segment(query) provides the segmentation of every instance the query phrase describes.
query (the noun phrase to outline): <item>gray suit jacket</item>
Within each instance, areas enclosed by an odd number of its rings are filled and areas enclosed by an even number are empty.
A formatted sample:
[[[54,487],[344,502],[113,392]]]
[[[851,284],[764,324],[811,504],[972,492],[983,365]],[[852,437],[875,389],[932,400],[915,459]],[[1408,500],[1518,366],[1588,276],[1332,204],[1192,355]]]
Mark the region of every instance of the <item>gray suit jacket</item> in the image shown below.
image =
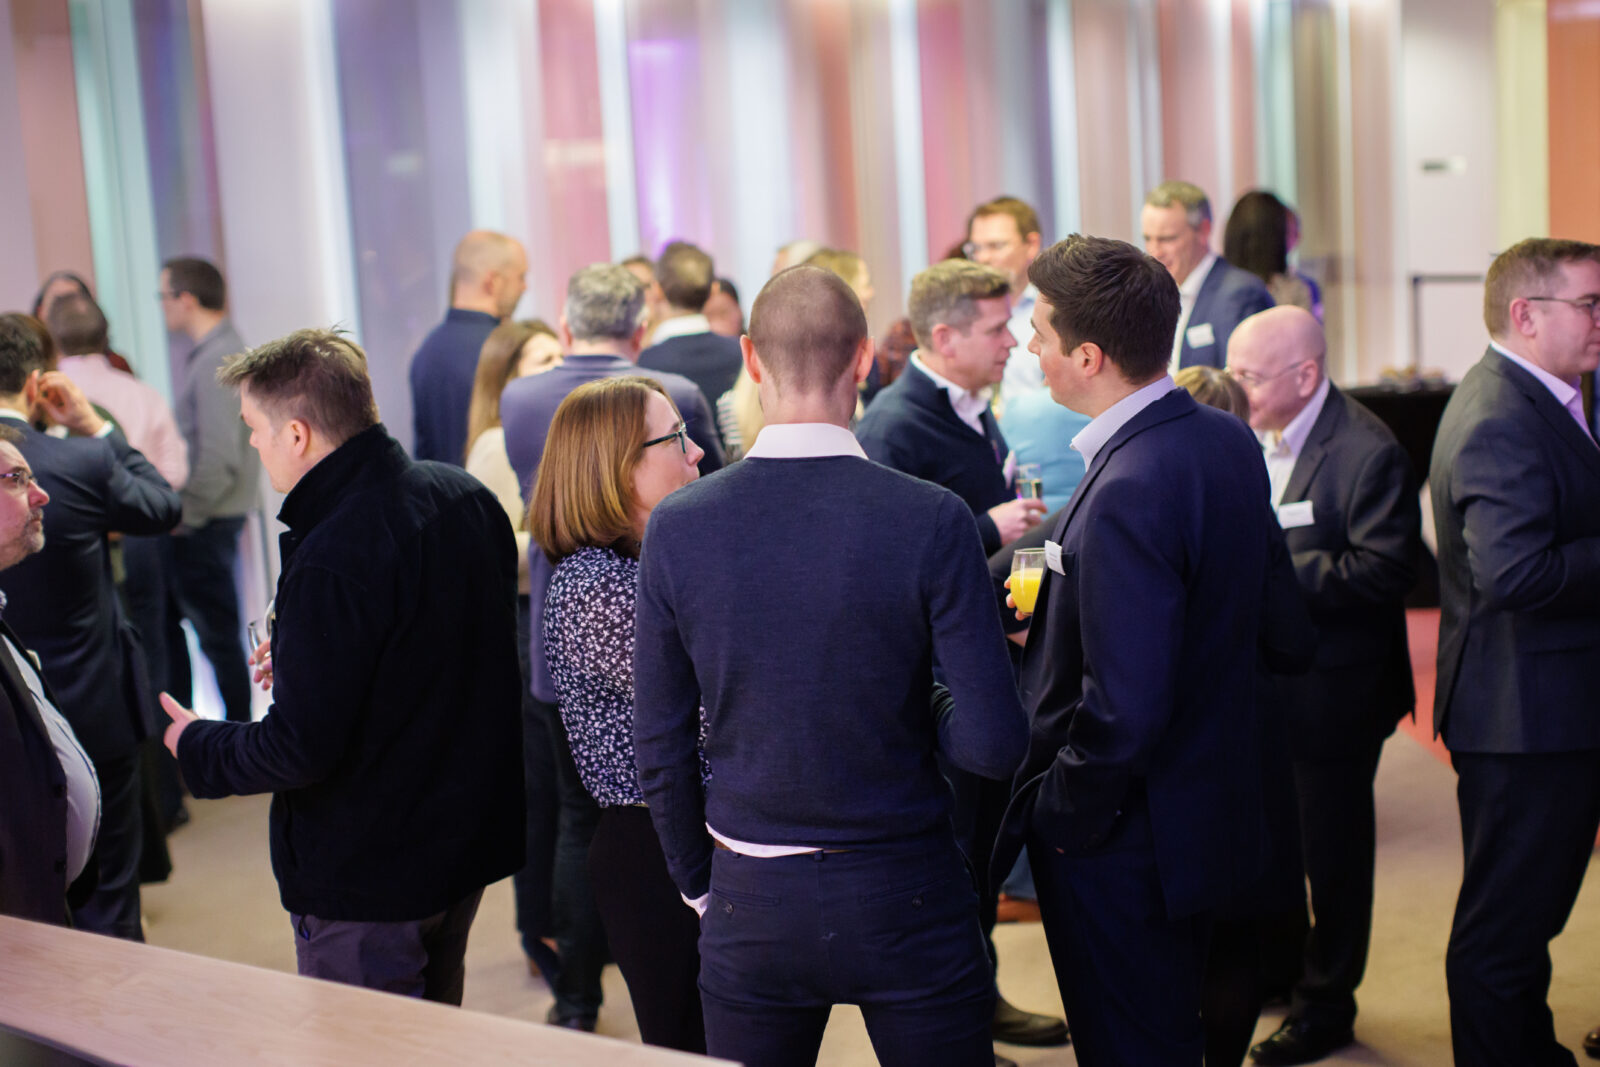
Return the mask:
[[[1491,348],[1464,378],[1445,409],[1434,450],[1429,478],[1438,538],[1442,609],[1434,728],[1452,750],[1479,753],[1540,753],[1600,749],[1600,707],[1595,670],[1600,651],[1600,449],[1539,380]]]

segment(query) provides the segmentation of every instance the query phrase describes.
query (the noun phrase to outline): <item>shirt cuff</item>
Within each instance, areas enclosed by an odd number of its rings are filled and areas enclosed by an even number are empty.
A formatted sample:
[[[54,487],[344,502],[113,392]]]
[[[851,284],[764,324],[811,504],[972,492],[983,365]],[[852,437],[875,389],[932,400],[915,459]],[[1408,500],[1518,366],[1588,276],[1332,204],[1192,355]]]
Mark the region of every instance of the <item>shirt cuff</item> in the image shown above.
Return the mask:
[[[707,910],[709,902],[709,892],[693,899],[691,899],[681,894],[680,897],[686,905],[695,910],[698,916],[703,918]]]
[[[110,436],[114,428],[112,422],[108,419],[104,419],[101,428],[92,436],[96,438],[105,438]]]

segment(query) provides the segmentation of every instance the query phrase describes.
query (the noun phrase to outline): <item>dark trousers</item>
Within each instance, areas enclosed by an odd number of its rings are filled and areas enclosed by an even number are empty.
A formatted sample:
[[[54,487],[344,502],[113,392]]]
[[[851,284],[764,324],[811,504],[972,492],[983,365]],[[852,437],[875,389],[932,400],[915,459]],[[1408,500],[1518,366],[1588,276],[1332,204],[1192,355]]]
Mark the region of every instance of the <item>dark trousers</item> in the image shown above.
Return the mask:
[[[552,987],[556,1016],[561,1019],[596,1019],[602,1000],[601,976],[608,954],[604,928],[595,901],[588,871],[588,853],[599,819],[599,807],[581,783],[560,715],[551,714],[552,742],[554,746],[559,814],[552,883],[551,909],[560,966]]]
[[[515,916],[524,954],[535,961],[548,978],[553,977],[558,966],[556,956],[540,939],[554,936],[551,901],[554,860],[559,818],[555,753],[552,729],[557,726],[557,707],[537,700],[529,690],[528,597],[519,597],[519,658],[524,682],[522,704],[524,772],[526,811],[525,834],[525,866],[513,876]]]
[[[1458,1067],[1571,1065],[1574,1056],[1557,1042],[1547,1001],[1551,972],[1548,944],[1563,929],[1582,883],[1600,825],[1600,751],[1544,754],[1454,754],[1464,849],[1464,873],[1446,957],[1453,1051]]]
[[[1217,920],[1213,928],[1204,976],[1202,1014],[1204,1033],[1204,1060],[1206,1067],[1229,1067],[1244,1063],[1259,1017],[1264,997],[1260,966],[1261,924],[1256,918]]]
[[[700,967],[698,944],[700,925],[696,913],[684,903],[670,875],[647,807],[603,808],[589,852],[589,867],[596,903],[605,928],[608,945],[628,988],[643,1043],[704,1054],[705,1031],[697,980]]]
[[[1044,928],[1079,1063],[1086,1067],[1200,1065],[1204,1052],[1201,991],[1211,926],[1208,916],[1168,919],[1155,858],[1149,814],[1142,804],[1125,811],[1105,843],[1089,855],[1065,855],[1034,834],[1029,836],[1028,851],[1038,891]]]
[[[243,629],[235,583],[239,539],[245,522],[243,517],[217,518],[183,536],[173,536],[173,551],[177,599],[182,615],[194,625],[200,647],[212,667],[229,721],[250,721],[251,695],[243,645]]]
[[[1355,991],[1362,979],[1368,955],[1372,918],[1375,848],[1374,781],[1382,746],[1378,740],[1365,753],[1345,758],[1295,762],[1293,766],[1305,874],[1309,884],[1314,922],[1306,936],[1301,976],[1294,989],[1291,1012],[1294,1017],[1330,1027],[1352,1026],[1356,1015]]]
[[[141,925],[140,872],[143,831],[143,802],[140,783],[141,752],[137,747],[122,755],[95,760],[95,770],[100,783],[102,812],[98,839],[95,847],[99,876],[97,886],[86,902],[72,912],[73,925],[79,929],[134,941],[144,941]]]
[[[701,988],[709,1054],[764,1067],[814,1064],[833,1003],[854,1003],[860,1007],[876,1055],[882,1064],[987,1067],[994,1062],[989,1028],[994,1006],[992,972],[977,919],[977,899],[966,863],[948,835],[931,835],[916,840],[852,851],[758,860],[718,848],[713,854],[710,901],[701,925]]]
[[[470,928],[482,896],[481,889],[443,911],[418,921],[390,922],[331,921],[292,913],[290,917],[294,929],[298,974],[459,1006],[464,988],[464,957]]]
[[[996,970],[998,965],[992,935],[996,920],[1000,884],[990,884],[990,870],[994,847],[1010,797],[1010,783],[986,778],[961,769],[940,758],[940,768],[952,791],[952,821],[957,843],[976,875],[979,895],[979,914],[989,956]]]

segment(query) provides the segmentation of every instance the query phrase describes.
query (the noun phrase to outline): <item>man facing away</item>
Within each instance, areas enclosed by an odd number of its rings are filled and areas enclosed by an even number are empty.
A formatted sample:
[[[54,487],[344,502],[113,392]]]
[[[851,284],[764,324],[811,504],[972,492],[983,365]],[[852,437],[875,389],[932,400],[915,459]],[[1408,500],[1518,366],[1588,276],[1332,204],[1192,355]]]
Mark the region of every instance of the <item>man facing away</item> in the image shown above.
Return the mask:
[[[1044,926],[1080,1064],[1200,1064],[1202,1060],[1201,992],[1212,912],[1255,878],[1261,865],[1261,776],[1237,770],[1260,765],[1255,700],[1257,636],[1268,563],[1270,511],[1259,446],[1240,419],[1197,403],[1165,374],[1179,304],[1177,286],[1157,261],[1123,242],[1074,236],[1043,252],[1029,271],[1041,294],[1034,308],[1034,346],[1053,397],[1092,419],[1072,444],[1085,458],[1088,472],[1045,545],[1047,564],[1021,666],[1021,690],[1032,713],[1032,740],[993,866],[1003,873],[1025,841],[1037,886]]]
[[[1015,197],[1001,196],[977,206],[969,217],[967,241],[963,249],[968,258],[999,271],[1007,277],[1010,289],[1011,315],[1008,327],[1015,341],[999,389],[997,408],[1003,415],[1011,403],[1019,397],[1042,389],[1044,384],[1037,361],[1026,348],[1032,337],[1031,314],[1037,291],[1028,279],[1027,270],[1041,249],[1041,230],[1037,213],[1031,205]]]
[[[0,823],[0,914],[55,924],[67,923],[66,891],[87,867],[96,841],[101,814],[99,785],[94,766],[59,709],[52,691],[19,637],[0,619]],[[23,434],[11,426],[0,426],[0,571],[4,571],[42,549],[45,540],[42,510],[50,500],[18,449]]]
[[[413,421],[412,455],[419,460],[434,460],[461,466],[465,461],[467,422],[474,379],[483,343],[498,324],[512,314],[526,289],[527,258],[522,244],[505,234],[477,229],[462,237],[454,252],[451,275],[451,302],[443,321],[427,334],[411,360],[409,376]]]
[[[1272,714],[1287,720],[1305,877],[1309,883],[1314,924],[1307,937],[1291,1010],[1279,1031],[1253,1049],[1254,1060],[1265,1067],[1313,1062],[1354,1040],[1355,992],[1365,969],[1371,927],[1375,849],[1374,779],[1384,742],[1415,701],[1403,600],[1414,581],[1421,520],[1410,460],[1387,426],[1328,380],[1323,328],[1307,310],[1283,305],[1251,316],[1234,331],[1228,347],[1228,372],[1240,383],[1250,402],[1250,422],[1262,443],[1275,506],[1303,597],[1320,636],[1310,673],[1271,679]]]
[[[176,597],[181,614],[192,622],[202,651],[211,664],[229,721],[249,721],[251,712],[250,681],[245,667],[237,589],[234,580],[240,538],[247,514],[255,507],[260,465],[248,446],[248,431],[238,420],[237,404],[215,379],[224,359],[246,349],[226,312],[226,286],[216,266],[199,258],[181,257],[166,261],[161,274],[161,300],[167,330],[187,336],[195,346],[185,358],[176,387],[176,417],[188,447],[189,475],[182,489],[183,518],[172,543]],[[175,660],[182,649],[168,648]]]
[[[467,934],[484,887],[522,866],[524,812],[516,622],[516,549],[512,530],[495,496],[463,470],[412,461],[379,421],[363,351],[337,333],[303,330],[227,362],[222,382],[240,391],[240,412],[275,489],[287,494],[280,512],[282,570],[269,626],[272,710],[259,724],[200,721],[165,693],[161,700],[172,720],[165,737],[196,797],[272,792],[271,851],[283,905],[292,915],[299,973],[459,1005]]]
[[[1429,470],[1442,588],[1435,723],[1457,770],[1465,865],[1446,958],[1454,1057],[1464,1067],[1494,1064],[1573,1064],[1573,1055],[1556,1041],[1547,1000],[1551,971],[1548,943],[1563,928],[1581,886],[1600,823],[1600,735],[1595,667],[1600,654],[1600,453],[1582,407],[1580,377],[1600,365],[1600,246],[1574,241],[1529,238],[1504,251],[1492,263],[1485,283],[1484,314],[1491,347],[1455,389],[1441,421]]]
[[[720,397],[733,387],[742,363],[737,338],[714,333],[704,311],[716,283],[712,257],[689,242],[675,241],[665,247],[655,265],[655,276],[666,303],[665,316],[655,327],[650,346],[642,351],[638,360],[639,367],[685,376],[699,387],[714,411]]]
[[[860,1004],[876,1053],[883,1064],[991,1064],[994,988],[978,918],[978,898],[950,828],[948,790],[935,765],[939,754],[973,773],[1005,778],[1027,742],[981,547],[968,508],[951,492],[869,462],[847,428],[874,353],[859,302],[843,280],[820,268],[798,267],[772,278],[755,301],[741,353],[760,390],[767,423],[742,463],[671,494],[653,513],[642,548],[635,651],[635,741],[640,780],[675,883],[703,914],[700,979],[710,1054],[760,1064],[812,1064],[833,1003]],[[703,702],[711,779],[702,792],[696,745]],[[938,657],[952,699],[930,707],[933,657]]]
[[[1225,363],[1229,337],[1237,324],[1250,315],[1274,306],[1273,298],[1258,277],[1228,263],[1211,250],[1213,219],[1210,201],[1202,189],[1185,181],[1165,181],[1148,193],[1140,215],[1145,250],[1168,270],[1180,290],[1181,310],[1171,343],[1169,374],[1195,364],[1221,368]]]

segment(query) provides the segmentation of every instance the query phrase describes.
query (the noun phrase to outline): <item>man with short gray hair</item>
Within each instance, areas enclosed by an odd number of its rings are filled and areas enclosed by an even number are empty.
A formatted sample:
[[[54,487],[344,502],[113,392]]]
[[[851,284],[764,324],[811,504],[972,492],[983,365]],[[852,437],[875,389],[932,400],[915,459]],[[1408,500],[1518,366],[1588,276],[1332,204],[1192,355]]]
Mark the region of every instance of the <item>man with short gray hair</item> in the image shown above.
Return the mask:
[[[569,393],[589,381],[620,375],[645,375],[661,382],[680,411],[690,436],[706,453],[698,466],[703,475],[720,468],[723,461],[712,412],[702,391],[684,376],[636,367],[647,325],[645,286],[622,265],[597,264],[579,270],[571,277],[557,331],[568,357],[552,370],[509,382],[500,401],[508,457],[528,500],[554,412]],[[529,555],[530,674],[536,709],[551,730],[557,761],[557,788],[560,811],[554,867],[552,906],[560,968],[551,985],[556,1000],[546,1018],[551,1024],[593,1031],[601,1001],[600,974],[606,959],[604,935],[589,886],[586,855],[600,811],[580,781],[555,705],[557,699],[541,643],[544,597],[554,570],[535,544]]]
[[[1179,287],[1181,306],[1168,373],[1193,365],[1224,367],[1229,337],[1243,319],[1274,306],[1274,300],[1259,278],[1226,262],[1211,249],[1213,222],[1211,205],[1204,191],[1189,182],[1169,180],[1151,190],[1141,211],[1141,225],[1146,252],[1165,266]]]

